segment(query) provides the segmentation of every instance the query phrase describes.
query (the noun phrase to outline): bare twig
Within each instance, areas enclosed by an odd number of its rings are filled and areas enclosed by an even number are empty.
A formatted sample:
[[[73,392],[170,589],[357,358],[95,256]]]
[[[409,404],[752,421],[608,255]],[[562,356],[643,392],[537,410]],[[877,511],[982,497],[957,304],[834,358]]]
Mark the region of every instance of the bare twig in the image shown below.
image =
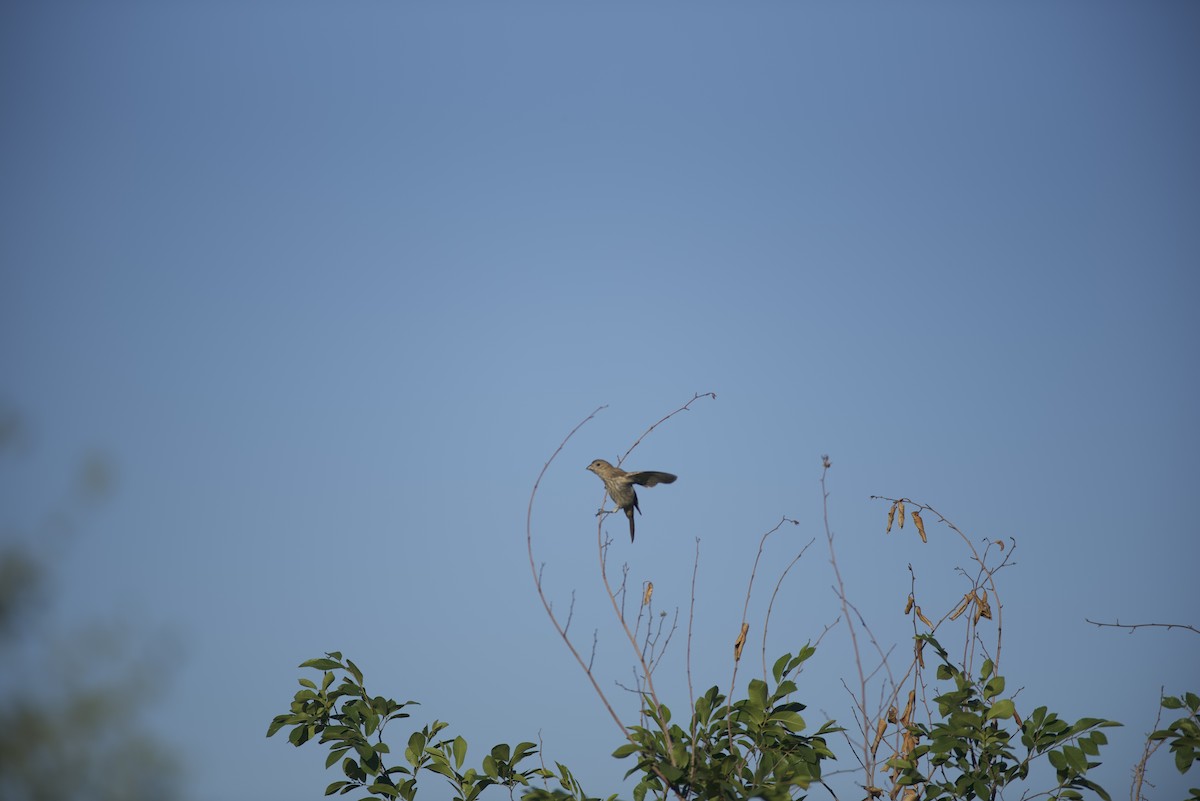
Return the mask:
[[[575,433],[607,406],[600,406],[575,426],[562,441],[543,467],[533,486],[527,509],[526,528],[528,554],[536,590],[554,627],[585,674],[611,717],[623,734],[627,736],[627,730],[599,685],[592,670],[591,663],[585,661],[568,636],[565,626],[560,624],[544,591],[541,573],[534,558],[532,543],[532,512],[535,499],[541,482],[552,463]]]
[[[691,657],[693,636],[693,630],[696,594],[696,582],[700,551],[700,537],[695,537],[695,554],[691,584],[685,662],[689,704],[695,705],[696,699],[693,688]],[[694,784],[697,765],[698,753],[696,748],[692,748],[690,756],[689,783]],[[691,714],[690,738],[691,742],[696,743],[697,715]]]
[[[743,631],[747,622],[748,610],[756,577],[757,569],[764,551],[766,541],[771,535],[780,529],[785,522],[790,522],[798,526],[798,521],[783,517],[773,528],[765,532],[760,539],[760,542],[748,582],[746,595],[744,601],[743,612],[741,620]],[[729,697],[733,698],[733,691],[739,660],[735,658],[730,683]],[[764,638],[766,629],[764,623]]]
[[[781,574],[772,593],[764,619],[762,638],[762,657],[763,681],[767,681],[766,656],[767,638],[770,618],[774,602],[785,578],[792,568],[803,556],[811,545],[815,542],[815,538],[807,543],[786,567]],[[798,525],[798,521],[791,521]]]
[[[606,554],[607,550],[604,540],[603,516],[598,523],[597,535],[599,564],[603,585],[612,605],[614,613],[626,635],[632,649],[642,668],[642,678],[645,683],[644,693],[648,695],[654,707],[655,723],[663,735],[665,744],[668,750],[673,749],[673,741],[666,720],[660,719],[662,705],[655,688],[652,672],[652,666],[639,646],[636,634],[628,625],[622,610],[623,602],[619,602],[608,578]],[[683,412],[690,410],[691,405],[698,399],[706,397],[716,398],[715,393],[696,393],[692,399],[648,427],[634,442],[618,460],[617,465],[621,465],[649,434],[666,421]],[[656,770],[665,787],[672,787],[671,783]],[[644,713],[645,704],[641,705]],[[626,584],[623,578],[622,587]]]
[[[1156,623],[1123,624],[1118,620],[1113,623],[1104,623],[1085,618],[1085,621],[1098,627],[1108,627],[1129,629],[1130,633],[1139,628],[1159,627],[1169,629],[1179,628],[1200,634],[1200,629],[1193,625],[1174,623]]]
[[[741,643],[748,628],[747,618],[749,605],[756,576],[758,566],[762,556],[766,541],[770,535],[779,530],[785,522],[791,522],[798,525],[798,521],[783,517],[773,528],[765,532],[760,539],[760,542],[748,582],[746,596],[744,602],[740,631],[738,642]],[[740,662],[740,649],[736,646],[727,697],[733,699],[737,673]],[[734,741],[732,729],[733,719],[732,713],[726,720],[728,737],[731,749]]]
[[[552,624],[587,677],[610,716],[627,739],[629,734],[597,680],[592,669],[599,632],[594,632],[591,658],[586,662],[555,615],[552,604],[545,593],[542,572],[534,558],[532,543],[532,510],[541,483],[551,465],[575,433],[607,406],[600,406],[574,427],[562,441],[544,465],[533,485],[527,509],[526,524],[527,549],[535,588]],[[623,612],[626,590],[627,566],[618,591],[621,596],[620,602],[609,581],[607,573],[607,552],[612,543],[603,533],[603,514],[598,522],[597,541],[602,580],[615,614],[631,645],[642,669],[641,675],[635,674],[639,697],[644,694],[640,686],[643,678],[656,715],[655,723],[660,727],[669,750],[672,746],[665,720],[658,719],[658,710],[662,708],[653,686],[652,671],[657,643],[662,635],[663,622],[654,638],[648,655],[639,648],[636,633],[629,628]],[[690,401],[650,426],[621,457],[620,464],[648,434],[664,422],[680,412],[689,410],[691,404],[702,397],[716,397],[715,393],[695,394]],[[658,768],[651,766],[653,771],[667,788],[682,801],[683,797]],[[659,656],[665,650],[676,627],[679,613],[663,644]],[[644,719],[646,703],[642,701],[640,717]]]
[[[859,682],[859,691],[857,695],[846,688],[856,703],[854,713],[862,731],[863,737],[861,761],[865,772],[865,783],[869,786],[874,785],[874,761],[870,749],[870,739],[872,735],[871,718],[867,708],[867,678],[863,667],[860,649],[853,617],[859,615],[848,600],[838,564],[834,544],[834,537],[829,524],[828,503],[829,493],[826,487],[826,475],[829,469],[829,460],[823,457],[823,466],[820,482],[822,496],[823,522],[830,554],[830,562],[833,568],[836,585],[834,589],[842,608],[842,615],[845,619],[849,631]]]
[[[617,464],[618,468],[625,460],[641,443],[644,439],[660,425],[676,415],[682,412],[690,410],[690,406],[698,399],[706,397],[710,397],[715,400],[717,396],[712,392],[706,393],[696,393],[692,399],[679,408],[668,414],[653,424],[644,431],[618,460]]]
[[[1148,762],[1151,757],[1167,740],[1152,741],[1148,736],[1140,761],[1133,767],[1133,780],[1130,793],[1130,801],[1144,801],[1142,791]],[[1151,731],[1157,731],[1161,722],[1162,708],[1161,703],[1156,715],[1156,719]],[[1165,691],[1165,687],[1160,687],[1160,700]]]

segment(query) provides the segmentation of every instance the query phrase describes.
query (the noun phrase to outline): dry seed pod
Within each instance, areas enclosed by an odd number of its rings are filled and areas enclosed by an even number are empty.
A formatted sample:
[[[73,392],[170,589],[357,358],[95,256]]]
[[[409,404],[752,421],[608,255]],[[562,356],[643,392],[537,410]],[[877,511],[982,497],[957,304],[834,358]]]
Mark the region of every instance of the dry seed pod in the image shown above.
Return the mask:
[[[1013,716],[1014,720],[1018,726],[1023,728],[1023,722],[1019,714],[1018,714],[1014,708]]]
[[[959,604],[953,611],[949,617],[950,620],[956,620],[966,609],[973,597],[973,593],[966,593]]]
[[[889,533],[893,524],[897,506],[895,501],[889,509],[887,527],[884,534]]]
[[[993,541],[998,545],[999,549],[1003,552],[1005,548],[1005,544],[1003,540],[996,539],[998,540]]]
[[[981,595],[978,599],[978,616],[991,620],[992,616],[991,608],[987,596],[987,591],[983,590]]]
[[[642,601],[642,605],[645,606],[649,604],[653,593],[654,587],[653,583],[647,580]]]
[[[901,801],[917,801],[918,797],[918,794],[916,790],[910,788],[906,790],[901,798]]]
[[[883,792],[880,788],[873,786],[869,786],[865,788],[868,794],[868,798],[878,798],[882,796]]]
[[[917,528],[919,535],[923,542],[927,543],[927,539],[924,526],[923,519],[921,518],[918,510],[914,510],[911,514],[912,519]]]
[[[925,665],[923,658],[923,649],[925,642],[924,640],[917,640],[915,648],[917,659],[920,667],[924,669]]]
[[[883,718],[880,718],[877,723],[875,735],[872,743],[871,750],[872,756],[874,757],[876,753],[887,725],[887,721]]]
[[[900,722],[906,726],[911,725],[912,721],[911,716],[914,710],[915,702],[915,690],[910,690],[908,696],[906,704],[903,713],[900,717]]]
[[[920,606],[916,606],[915,609],[917,617],[928,626],[932,629],[933,625],[931,621],[925,616],[923,614]]]
[[[745,643],[749,625],[748,623],[743,623],[739,634],[734,645],[734,649],[735,661],[739,661]]]
[[[898,722],[897,711],[896,707],[893,705],[889,707],[887,714],[887,722],[894,724]]]
[[[906,758],[916,746],[916,741],[911,732],[905,731],[902,741],[900,755],[902,758]]]
[[[905,616],[912,610],[915,600],[913,595],[909,594],[907,598],[906,605],[904,611]]]
[[[897,506],[899,521],[899,527],[903,530],[905,519],[905,509],[903,501],[898,501]]]

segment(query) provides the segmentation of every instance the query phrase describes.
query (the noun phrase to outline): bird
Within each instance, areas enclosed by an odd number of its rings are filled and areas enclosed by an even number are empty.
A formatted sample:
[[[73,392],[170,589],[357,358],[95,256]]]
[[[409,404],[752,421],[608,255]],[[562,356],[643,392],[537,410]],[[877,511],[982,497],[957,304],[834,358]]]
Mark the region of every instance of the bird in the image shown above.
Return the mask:
[[[651,487],[661,483],[668,484],[675,482],[678,477],[674,474],[657,471],[646,471],[628,472],[614,466],[602,459],[596,459],[586,469],[594,473],[603,481],[608,495],[619,509],[623,510],[628,518],[632,544],[635,535],[634,510],[641,511],[633,484]]]

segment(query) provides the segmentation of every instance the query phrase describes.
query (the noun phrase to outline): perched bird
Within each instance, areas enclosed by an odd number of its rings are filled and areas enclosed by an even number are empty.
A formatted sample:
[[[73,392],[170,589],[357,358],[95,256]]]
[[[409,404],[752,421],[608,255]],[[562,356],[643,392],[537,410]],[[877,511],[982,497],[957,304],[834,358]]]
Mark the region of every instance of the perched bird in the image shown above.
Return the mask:
[[[650,471],[627,472],[602,459],[596,459],[587,468],[603,481],[608,495],[617,507],[624,511],[629,521],[631,543],[635,535],[634,510],[641,512],[633,485],[637,484],[648,487],[652,487],[660,483],[669,484],[677,480],[677,476],[666,472]]]

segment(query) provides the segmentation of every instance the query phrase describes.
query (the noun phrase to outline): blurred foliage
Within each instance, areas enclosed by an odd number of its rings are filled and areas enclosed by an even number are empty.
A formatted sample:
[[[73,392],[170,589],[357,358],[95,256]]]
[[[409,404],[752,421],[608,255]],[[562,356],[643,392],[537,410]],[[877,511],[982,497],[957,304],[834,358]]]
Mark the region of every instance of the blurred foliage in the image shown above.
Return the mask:
[[[160,686],[165,664],[160,642],[132,637],[125,628],[89,623],[63,633],[51,630],[47,613],[53,601],[52,569],[56,555],[66,546],[85,505],[107,496],[113,485],[114,473],[103,455],[89,455],[83,461],[67,499],[45,513],[35,532],[23,534],[6,525],[4,543],[0,544],[0,676],[0,801],[170,801],[181,797],[178,765],[166,746],[141,723],[141,713]],[[27,438],[19,416],[5,410],[0,413],[0,454],[10,456]]]

